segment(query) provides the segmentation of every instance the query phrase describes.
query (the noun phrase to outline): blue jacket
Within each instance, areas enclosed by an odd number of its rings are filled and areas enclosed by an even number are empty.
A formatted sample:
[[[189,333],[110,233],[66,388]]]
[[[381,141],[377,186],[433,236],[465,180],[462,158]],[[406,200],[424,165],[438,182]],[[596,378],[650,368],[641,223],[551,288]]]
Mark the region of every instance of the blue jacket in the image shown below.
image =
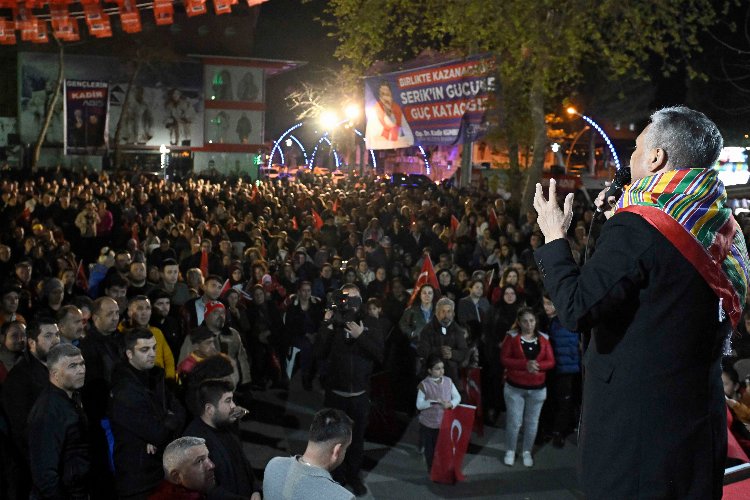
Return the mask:
[[[561,374],[580,373],[581,357],[579,347],[579,334],[571,331],[561,325],[559,318],[555,317],[551,319],[549,326],[549,335],[553,350],[556,363],[556,372]]]

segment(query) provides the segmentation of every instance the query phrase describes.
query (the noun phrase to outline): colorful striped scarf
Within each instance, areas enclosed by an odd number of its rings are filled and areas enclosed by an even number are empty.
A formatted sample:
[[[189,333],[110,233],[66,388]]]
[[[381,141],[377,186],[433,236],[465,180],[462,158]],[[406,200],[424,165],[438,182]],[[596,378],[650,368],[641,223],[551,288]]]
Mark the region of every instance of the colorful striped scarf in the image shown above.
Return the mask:
[[[616,211],[631,211],[643,214],[653,213],[654,208],[662,212],[675,221],[697,241],[704,252],[698,256],[705,265],[702,274],[724,302],[723,307],[736,327],[745,303],[750,265],[744,236],[733,216],[730,208],[726,207],[726,195],[724,186],[714,169],[678,169],[665,172],[640,179],[627,186],[617,205]],[[683,239],[680,244],[681,235],[675,233],[671,238],[668,229],[665,234],[685,256],[690,242]],[[664,226],[657,223],[661,213],[653,217],[643,217],[663,232]],[[720,286],[715,283],[730,282],[732,290],[720,292]],[[701,271],[695,260],[688,259]],[[716,272],[722,270],[723,276]]]

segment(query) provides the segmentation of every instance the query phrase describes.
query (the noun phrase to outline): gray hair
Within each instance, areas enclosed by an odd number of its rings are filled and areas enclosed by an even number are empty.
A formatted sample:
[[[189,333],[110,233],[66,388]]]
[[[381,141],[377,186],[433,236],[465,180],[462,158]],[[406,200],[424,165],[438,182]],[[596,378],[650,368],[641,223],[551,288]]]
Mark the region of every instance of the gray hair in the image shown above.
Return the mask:
[[[164,451],[162,461],[165,473],[168,474],[179,467],[185,459],[186,451],[194,447],[205,445],[205,439],[197,437],[185,436],[177,439],[168,444]]]
[[[711,168],[716,162],[723,146],[723,139],[715,123],[702,113],[683,106],[675,106],[661,109],[652,114],[650,125],[644,136],[644,143],[646,150],[658,148],[665,150],[667,161],[667,165],[670,169],[685,168]]]
[[[455,305],[454,301],[447,297],[441,297],[437,302],[435,306],[435,310],[439,309],[439,308],[444,306],[448,306],[455,309]]]
[[[80,349],[69,343],[59,343],[51,348],[47,354],[46,362],[50,371],[53,370],[58,363],[65,358],[74,357],[81,355]]]

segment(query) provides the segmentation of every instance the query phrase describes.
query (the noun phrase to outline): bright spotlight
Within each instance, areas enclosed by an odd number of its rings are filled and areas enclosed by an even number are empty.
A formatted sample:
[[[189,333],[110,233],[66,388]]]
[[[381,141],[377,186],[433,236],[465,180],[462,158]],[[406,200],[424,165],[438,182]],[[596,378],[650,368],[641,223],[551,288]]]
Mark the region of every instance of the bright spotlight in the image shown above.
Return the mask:
[[[566,109],[567,113],[573,115],[578,114],[577,109],[571,106]]]
[[[356,120],[360,115],[360,111],[359,107],[355,104],[349,104],[345,109],[345,113],[348,119],[352,121]]]
[[[551,146],[551,150],[555,153],[557,153],[560,149],[560,144],[558,143],[552,143]]]
[[[329,111],[324,111],[320,116],[320,122],[325,130],[329,130],[335,127],[338,122],[338,117],[335,112]]]

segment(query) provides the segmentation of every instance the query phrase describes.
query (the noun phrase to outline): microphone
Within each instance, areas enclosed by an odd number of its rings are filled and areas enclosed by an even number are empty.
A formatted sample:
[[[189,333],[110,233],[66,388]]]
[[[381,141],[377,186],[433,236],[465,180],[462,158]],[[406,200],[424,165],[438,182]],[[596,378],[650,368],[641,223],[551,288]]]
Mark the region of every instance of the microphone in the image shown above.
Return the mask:
[[[614,197],[616,201],[619,199],[623,192],[624,186],[631,182],[631,171],[630,167],[622,167],[616,171],[616,172],[612,182],[604,196],[604,203],[606,204],[609,197]],[[603,213],[602,207],[599,207],[595,210],[599,213]]]

